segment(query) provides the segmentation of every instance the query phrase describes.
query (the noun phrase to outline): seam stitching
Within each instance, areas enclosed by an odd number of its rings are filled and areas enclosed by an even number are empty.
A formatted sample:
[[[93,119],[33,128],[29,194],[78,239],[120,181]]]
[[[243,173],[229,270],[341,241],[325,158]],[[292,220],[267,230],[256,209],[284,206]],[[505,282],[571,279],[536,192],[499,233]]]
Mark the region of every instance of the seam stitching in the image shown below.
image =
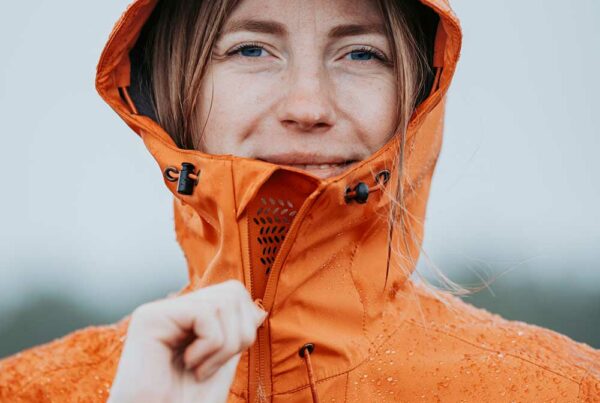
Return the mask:
[[[517,355],[516,354],[479,345],[455,335],[451,333],[448,333],[434,327],[429,327],[427,328],[410,319],[404,321],[406,321],[415,326],[425,329],[433,330],[437,333],[445,335],[453,338],[463,342],[472,346],[478,349],[490,352],[501,352],[506,355],[533,365],[563,378],[575,383],[579,384],[578,381],[568,376],[553,370],[533,361],[521,356]]]
[[[349,373],[353,371],[365,363],[366,363],[370,355],[371,354],[367,354],[364,359],[352,367],[339,373],[328,376],[318,380],[314,383],[322,383],[336,377],[341,376],[345,374],[349,376]],[[406,321],[401,321],[398,325],[376,348],[373,354],[376,354],[383,345],[387,342],[402,328]],[[307,384],[302,386],[282,392],[272,393],[269,397],[277,396],[294,393],[299,391],[311,387]]]

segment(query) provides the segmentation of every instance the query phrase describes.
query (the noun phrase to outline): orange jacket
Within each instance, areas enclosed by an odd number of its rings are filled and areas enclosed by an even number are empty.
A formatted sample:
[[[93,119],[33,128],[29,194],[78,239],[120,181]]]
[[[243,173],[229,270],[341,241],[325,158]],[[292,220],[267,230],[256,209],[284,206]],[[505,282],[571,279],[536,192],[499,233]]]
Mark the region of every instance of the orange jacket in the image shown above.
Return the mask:
[[[255,160],[178,149],[164,130],[153,120],[138,113],[126,90],[131,81],[129,52],[157,0],[136,0],[117,22],[99,62],[96,83],[100,95],[142,139],[158,164],[168,189],[173,193],[177,238],[187,258],[190,282],[185,291],[233,278],[241,280],[270,314],[259,330],[256,344],[242,357],[230,394],[229,402],[367,402],[600,402],[600,352],[556,333],[519,322],[511,322],[448,295],[443,302],[409,279],[419,252],[430,182],[442,141],[444,102],[459,56],[462,36],[459,23],[446,0],[420,0],[439,15],[434,62],[439,76],[428,98],[418,107],[409,126],[403,182],[406,191],[404,197],[411,219],[392,233],[392,254],[388,247],[389,232],[386,217],[390,202],[385,192],[393,192],[397,182],[396,139],[340,177],[321,181],[300,171]],[[87,328],[46,345],[23,352],[0,362],[0,402],[95,402],[106,401],[127,327],[127,320],[113,326]],[[345,199],[347,187],[354,188],[361,181],[372,189],[365,203]],[[404,243],[402,232],[410,228],[415,235],[415,242]]]

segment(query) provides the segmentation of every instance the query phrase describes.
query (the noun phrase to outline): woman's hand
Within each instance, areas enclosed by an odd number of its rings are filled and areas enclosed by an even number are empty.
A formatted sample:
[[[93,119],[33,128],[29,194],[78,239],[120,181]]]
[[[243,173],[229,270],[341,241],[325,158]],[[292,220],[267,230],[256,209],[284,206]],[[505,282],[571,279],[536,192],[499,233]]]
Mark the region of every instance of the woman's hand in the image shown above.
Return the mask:
[[[110,394],[109,403],[147,402],[225,402],[242,352],[254,343],[257,329],[266,317],[266,313],[254,304],[249,294],[240,281],[231,280],[175,298],[145,304],[135,310],[132,316],[118,369]]]

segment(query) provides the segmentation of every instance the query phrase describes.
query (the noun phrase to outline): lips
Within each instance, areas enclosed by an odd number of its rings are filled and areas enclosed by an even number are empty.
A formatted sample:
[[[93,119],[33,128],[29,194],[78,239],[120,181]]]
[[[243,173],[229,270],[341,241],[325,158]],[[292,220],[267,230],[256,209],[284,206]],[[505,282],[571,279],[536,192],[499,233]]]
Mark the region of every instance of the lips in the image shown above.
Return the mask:
[[[316,164],[282,164],[284,165],[291,166],[295,168],[311,171],[322,170],[337,168],[343,167],[348,165],[352,163],[350,160],[349,162],[341,163]]]
[[[278,164],[298,169],[303,170],[319,178],[324,179],[336,176],[341,174],[348,169],[358,161],[347,161],[342,163],[332,163],[310,164]]]
[[[258,159],[275,164],[286,166],[306,171],[313,175],[324,179],[341,174],[351,166],[360,160],[356,156],[347,157],[336,155],[323,155],[315,153],[285,153],[258,157]]]

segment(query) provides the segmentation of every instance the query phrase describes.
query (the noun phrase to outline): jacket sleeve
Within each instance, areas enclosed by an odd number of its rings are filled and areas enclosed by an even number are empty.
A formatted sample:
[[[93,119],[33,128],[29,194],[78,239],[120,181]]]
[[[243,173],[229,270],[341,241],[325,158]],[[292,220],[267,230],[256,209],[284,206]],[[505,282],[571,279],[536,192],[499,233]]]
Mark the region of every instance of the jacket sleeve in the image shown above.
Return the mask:
[[[579,400],[583,403],[591,403],[600,402],[600,351],[598,351],[594,360],[580,383],[579,392]]]
[[[85,328],[50,343],[24,351],[0,361],[0,403],[35,402],[106,402],[116,370],[128,324],[128,318],[114,325]]]

